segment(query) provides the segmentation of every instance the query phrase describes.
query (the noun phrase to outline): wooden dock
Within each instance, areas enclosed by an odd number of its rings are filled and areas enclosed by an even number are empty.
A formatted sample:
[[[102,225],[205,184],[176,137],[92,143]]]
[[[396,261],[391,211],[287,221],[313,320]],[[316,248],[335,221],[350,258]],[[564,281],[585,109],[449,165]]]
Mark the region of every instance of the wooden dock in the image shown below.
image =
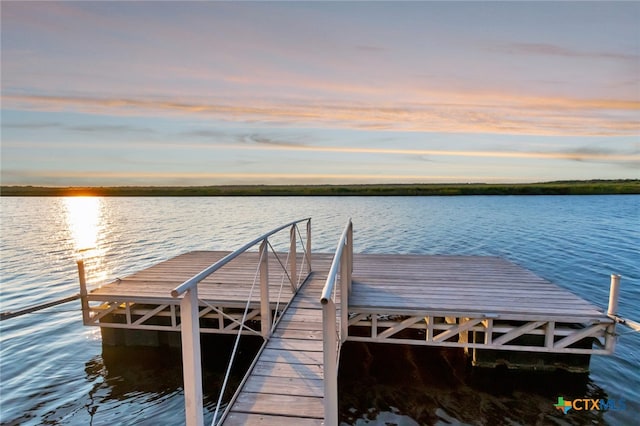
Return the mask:
[[[179,331],[182,338],[187,424],[201,425],[202,409],[199,332],[261,334],[266,342],[222,418],[225,425],[254,424],[337,424],[337,371],[341,343],[352,341],[465,348],[471,354],[475,365],[487,365],[481,354],[519,352],[576,356],[613,353],[617,278],[612,280],[612,300],[606,312],[564,289],[507,260],[498,257],[388,254],[354,254],[351,222],[345,229],[335,253],[319,254],[310,252],[310,219],[307,224],[306,242],[296,227],[299,221],[281,227],[253,241],[235,252],[192,252],[174,258],[89,292],[84,288],[81,269],[81,291],[85,324],[109,328],[155,331]],[[268,237],[291,226],[291,245],[289,253],[269,252]],[[246,250],[259,243],[260,251],[252,252]],[[304,250],[295,249],[299,242]]]

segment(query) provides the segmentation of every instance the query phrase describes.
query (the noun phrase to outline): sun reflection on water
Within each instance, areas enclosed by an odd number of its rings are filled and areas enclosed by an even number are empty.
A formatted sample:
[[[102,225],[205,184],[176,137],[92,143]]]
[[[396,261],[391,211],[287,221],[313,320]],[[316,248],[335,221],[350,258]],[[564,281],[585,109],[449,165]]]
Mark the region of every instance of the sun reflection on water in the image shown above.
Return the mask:
[[[100,245],[100,241],[103,231],[103,210],[105,207],[103,202],[100,197],[80,196],[64,198],[67,225],[71,235],[77,257],[86,260],[90,260],[87,265],[88,280],[97,281],[102,281],[106,279],[108,275],[107,269],[103,263],[103,254]]]
[[[99,226],[101,209],[101,199],[94,197],[68,197],[64,199],[67,217],[67,223],[71,232],[74,242],[76,251],[80,252],[96,248],[97,244]]]

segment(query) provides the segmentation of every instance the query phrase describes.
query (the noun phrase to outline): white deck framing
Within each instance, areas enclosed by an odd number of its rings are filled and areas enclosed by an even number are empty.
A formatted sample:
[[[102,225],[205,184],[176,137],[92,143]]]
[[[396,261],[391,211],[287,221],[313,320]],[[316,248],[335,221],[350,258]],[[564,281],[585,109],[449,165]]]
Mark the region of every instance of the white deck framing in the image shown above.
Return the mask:
[[[614,322],[602,310],[568,291],[502,258],[477,256],[379,255],[369,254],[354,255],[352,292],[349,297],[349,341],[362,341],[519,351],[587,354],[596,353],[612,353]]]
[[[141,330],[180,331],[180,298],[170,297],[171,290],[230,253],[221,251],[195,251],[178,256],[88,292],[89,313],[84,324],[112,328],[120,328]],[[258,266],[259,254],[255,252],[246,252],[211,276],[201,282],[198,289],[201,322],[200,331],[204,333],[233,334],[237,332]],[[285,263],[287,253],[269,256],[269,268],[271,272],[269,279],[269,303],[273,312],[282,310],[294,294],[279,262]],[[260,292],[254,289],[243,333],[260,335]],[[301,281],[308,273],[308,267],[302,271]],[[302,264],[302,254],[297,254],[298,264]]]

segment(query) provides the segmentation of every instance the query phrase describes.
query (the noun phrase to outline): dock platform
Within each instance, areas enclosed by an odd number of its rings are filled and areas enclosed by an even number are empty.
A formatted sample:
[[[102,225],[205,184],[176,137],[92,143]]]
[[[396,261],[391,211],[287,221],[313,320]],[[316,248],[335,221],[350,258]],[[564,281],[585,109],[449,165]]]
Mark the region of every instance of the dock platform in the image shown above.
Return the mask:
[[[611,302],[608,313],[564,289],[505,259],[488,256],[415,255],[401,254],[354,254],[351,221],[343,234],[335,253],[310,253],[310,218],[307,224],[306,242],[297,228],[298,221],[278,228],[233,252],[203,251],[187,253],[88,292],[84,288],[81,268],[81,289],[84,324],[100,326],[103,332],[111,328],[135,330],[181,332],[184,363],[187,424],[201,425],[202,409],[199,333],[241,333],[261,335],[266,341],[221,419],[225,425],[253,424],[337,424],[337,371],[341,344],[352,341],[465,348],[474,365],[495,365],[496,359],[508,360],[511,352],[583,358],[592,354],[612,354],[615,341],[615,322]],[[269,236],[286,228],[292,229],[289,253],[276,252],[269,244]],[[572,370],[567,358],[560,358],[559,366]],[[259,243],[261,248],[256,252],[246,250]]]

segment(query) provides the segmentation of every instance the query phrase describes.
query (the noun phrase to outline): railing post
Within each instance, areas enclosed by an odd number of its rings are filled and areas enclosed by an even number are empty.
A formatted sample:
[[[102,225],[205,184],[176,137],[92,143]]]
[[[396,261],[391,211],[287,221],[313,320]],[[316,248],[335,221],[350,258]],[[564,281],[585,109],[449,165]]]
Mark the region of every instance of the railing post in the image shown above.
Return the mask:
[[[312,247],[311,242],[311,218],[309,218],[307,222],[306,229],[306,252],[308,257],[307,260],[309,272],[309,274],[312,270],[312,266],[311,262],[312,258],[311,247]]]
[[[199,306],[196,286],[186,291],[180,303],[181,332],[183,367],[184,392],[186,423],[187,426],[204,426],[202,381],[200,340],[199,325]]]
[[[353,225],[350,220],[349,224],[347,240],[347,244],[348,268],[348,284],[349,296],[351,291],[352,285],[353,261]]]
[[[615,342],[616,338],[615,333],[616,323],[617,319],[615,319],[617,315],[620,280],[620,275],[612,274],[611,276],[609,301],[607,313],[610,317],[614,317],[613,323],[607,327],[605,338],[605,348],[609,353],[613,353],[615,346]]]
[[[296,224],[292,224],[290,232],[290,249],[289,251],[290,269],[291,286],[293,293],[297,292],[298,285],[297,278],[297,256],[296,252],[297,244]]]
[[[324,373],[324,426],[338,426],[338,398],[337,377],[338,379],[337,364],[336,317],[336,309],[334,300],[330,299],[322,305],[323,313],[323,351]]]
[[[620,279],[620,275],[612,274],[611,276],[609,301],[607,314],[611,316],[617,315],[618,303],[619,291]]]
[[[344,247],[340,259],[340,337],[340,343],[344,342],[348,333],[348,307],[349,285],[350,268],[348,250],[348,241],[344,241],[347,246],[345,251]]]
[[[83,259],[78,259],[77,264],[79,277],[80,293],[81,308],[82,312],[83,322],[84,325],[90,325],[90,314],[88,302],[87,298],[86,275]]]
[[[265,339],[269,338],[271,331],[271,311],[269,297],[268,263],[268,248],[267,239],[264,239],[260,246],[260,296],[261,318],[261,329],[262,335]]]

